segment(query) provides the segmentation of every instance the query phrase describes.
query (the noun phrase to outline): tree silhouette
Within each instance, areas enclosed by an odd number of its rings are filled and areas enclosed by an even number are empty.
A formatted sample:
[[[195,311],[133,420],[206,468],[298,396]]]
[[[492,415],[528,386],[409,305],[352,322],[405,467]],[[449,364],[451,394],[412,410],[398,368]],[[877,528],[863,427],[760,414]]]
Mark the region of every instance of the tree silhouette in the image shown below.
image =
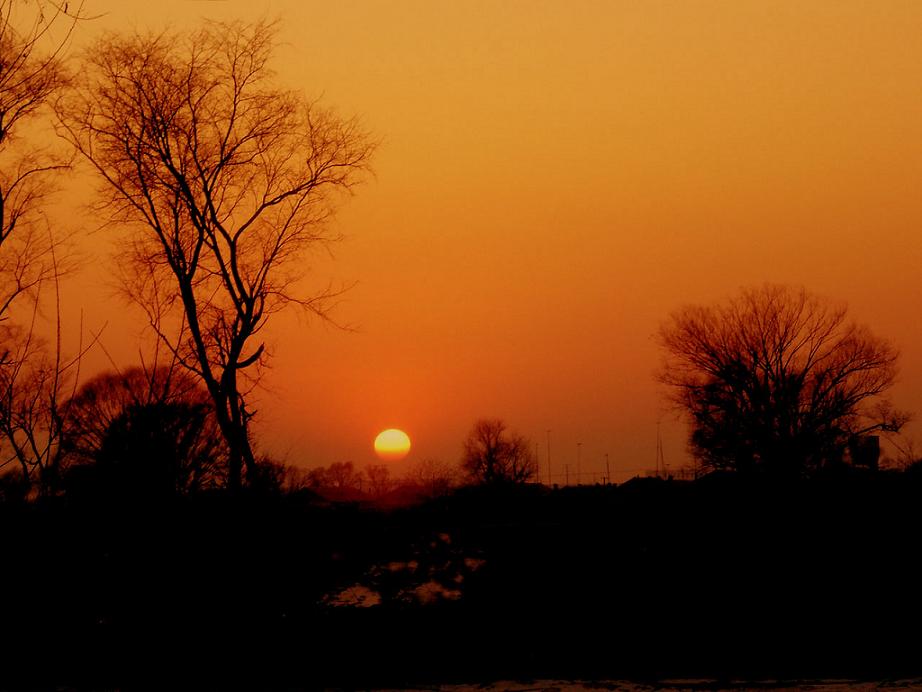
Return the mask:
[[[41,284],[56,275],[58,268],[53,260],[53,250],[57,242],[42,213],[48,197],[54,190],[54,175],[68,167],[68,161],[58,153],[39,145],[36,138],[25,138],[20,135],[42,121],[51,102],[69,82],[63,63],[63,52],[80,14],[69,14],[61,7],[47,0],[38,0],[30,7],[16,0],[0,0],[0,319],[5,319],[9,310],[21,295],[34,296]]]
[[[163,498],[187,494],[223,484],[225,473],[224,459],[220,454],[220,438],[215,438],[214,418],[208,405],[162,401],[129,405],[107,428],[95,460],[103,489],[133,497],[142,496]]]
[[[352,462],[334,462],[328,467],[318,467],[308,472],[306,481],[308,486],[316,489],[357,490],[361,487],[362,475],[356,471]]]
[[[461,468],[456,464],[446,463],[436,459],[426,458],[415,463],[408,471],[408,479],[420,487],[424,496],[430,499],[446,495],[460,485],[463,480],[463,474]]]
[[[62,253],[63,235],[50,224],[44,213],[50,196],[55,190],[56,175],[69,166],[69,160],[41,137],[50,104],[70,81],[62,57],[82,11],[82,2],[73,2],[73,8],[48,0],[0,0],[0,441],[0,474],[8,464],[16,464],[23,486],[43,493],[53,487],[60,456],[60,400],[65,397],[65,381],[79,363],[79,356],[68,361],[62,356],[60,310],[55,306],[57,340],[52,347],[37,336],[36,327],[42,318],[40,307],[47,302],[46,284],[52,283],[54,299],[59,298],[58,280],[68,264]]]
[[[211,400],[192,374],[175,368],[160,367],[149,371],[135,367],[122,373],[104,373],[86,382],[64,406],[64,447],[67,466],[98,465],[102,481],[119,490],[157,494],[184,494],[211,487],[224,486],[226,479],[227,449],[218,427]]]
[[[368,495],[374,498],[380,498],[395,487],[395,482],[391,476],[389,467],[382,465],[369,465],[364,469],[364,473]]]
[[[103,440],[113,422],[129,408],[164,403],[184,403],[193,406],[210,405],[210,398],[192,374],[174,367],[161,366],[150,370],[140,367],[133,367],[120,372],[104,372],[85,382],[71,399],[67,402],[66,443],[68,454],[84,460],[94,459],[101,449]]]
[[[661,327],[658,338],[666,356],[658,379],[669,387],[674,404],[689,417],[691,450],[709,469],[756,470],[795,474],[813,471],[840,460],[852,440],[871,431],[897,431],[909,418],[878,398],[895,382],[897,352],[889,343],[872,335],[866,328],[847,321],[847,310],[823,301],[801,289],[770,285],[745,290],[724,306],[687,307],[674,313]]]
[[[217,419],[230,451],[229,486],[240,487],[243,473],[256,472],[248,425],[254,413],[248,400],[267,358],[264,342],[255,343],[272,315],[291,303],[324,317],[337,291],[308,294],[298,284],[304,271],[304,251],[335,238],[325,228],[341,193],[351,190],[367,167],[373,145],[354,120],[343,119],[296,93],[275,86],[269,64],[275,31],[270,24],[210,23],[195,31],[154,35],[108,35],[88,51],[81,80],[73,96],[58,103],[63,132],[106,181],[102,207],[112,220],[131,230],[120,265],[126,268],[124,287],[129,298],[143,307],[154,330],[182,365],[199,376],[213,400]]]
[[[0,341],[4,350],[0,368],[0,444],[4,454],[0,467],[13,463],[18,464],[20,476],[30,489],[36,488],[40,494],[48,494],[56,490],[62,459],[63,420],[68,386],[73,387],[76,381],[75,372],[78,368],[82,351],[74,358],[66,360],[62,357],[60,342],[60,318],[58,322],[57,342],[53,350],[35,332],[35,320],[38,310],[38,301],[32,304],[33,318],[28,327],[0,323]]]
[[[508,431],[505,423],[498,419],[481,419],[476,422],[465,440],[462,466],[472,481],[485,484],[524,483],[536,474],[537,462],[532,452],[532,447],[524,436]]]

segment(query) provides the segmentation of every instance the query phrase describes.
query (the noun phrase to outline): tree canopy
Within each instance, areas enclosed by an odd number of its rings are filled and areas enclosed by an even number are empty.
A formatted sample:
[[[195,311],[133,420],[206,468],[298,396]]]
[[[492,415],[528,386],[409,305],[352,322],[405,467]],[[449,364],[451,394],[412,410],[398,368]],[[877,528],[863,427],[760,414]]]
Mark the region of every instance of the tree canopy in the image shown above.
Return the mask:
[[[472,481],[485,484],[523,483],[529,480],[535,475],[537,468],[537,461],[531,451],[531,446],[524,436],[508,430],[505,422],[499,419],[481,419],[475,423],[464,442],[464,453],[462,466]]]
[[[674,404],[689,418],[691,450],[708,468],[807,474],[842,460],[848,446],[861,436],[877,431],[897,431],[908,418],[880,397],[894,384],[898,354],[892,344],[849,320],[845,307],[833,305],[801,289],[769,285],[744,290],[726,304],[711,306],[690,306],[673,313],[658,332],[665,357],[658,379],[668,387]]]
[[[103,373],[86,382],[65,405],[63,446],[66,454],[68,471],[93,466],[97,474],[97,481],[115,491],[131,491],[165,496],[189,493],[226,484],[227,449],[215,419],[211,399],[193,375],[183,370],[161,367],[148,371],[137,367],[121,373]]]

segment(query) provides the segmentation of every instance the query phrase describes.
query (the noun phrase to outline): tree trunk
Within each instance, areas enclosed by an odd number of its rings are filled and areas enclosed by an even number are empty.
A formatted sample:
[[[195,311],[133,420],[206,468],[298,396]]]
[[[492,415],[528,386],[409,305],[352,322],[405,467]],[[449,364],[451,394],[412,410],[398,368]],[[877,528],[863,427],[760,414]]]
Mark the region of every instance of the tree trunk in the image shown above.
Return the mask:
[[[232,377],[222,378],[222,385],[225,389],[224,393],[227,409],[222,408],[223,415],[219,416],[219,423],[229,447],[228,488],[232,491],[238,491],[242,488],[244,475],[248,483],[252,484],[256,479],[256,466],[255,459],[248,433],[246,417],[236,389],[236,378]]]
[[[219,427],[228,447],[228,457],[227,488],[232,492],[238,492],[242,487],[242,472],[244,460],[244,452],[239,442],[239,434],[238,427],[232,417],[232,412],[228,410],[230,398],[223,396],[214,397],[215,411]]]

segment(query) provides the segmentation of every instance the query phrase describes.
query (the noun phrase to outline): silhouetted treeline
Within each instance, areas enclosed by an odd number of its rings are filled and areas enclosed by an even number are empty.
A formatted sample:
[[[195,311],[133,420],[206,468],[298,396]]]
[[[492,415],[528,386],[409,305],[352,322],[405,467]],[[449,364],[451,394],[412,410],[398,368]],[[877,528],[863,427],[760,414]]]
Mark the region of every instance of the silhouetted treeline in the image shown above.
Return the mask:
[[[922,528],[922,472],[845,472],[807,481],[756,481],[732,474],[713,474],[693,483],[641,478],[618,486],[589,486],[552,490],[539,486],[467,487],[427,503],[389,513],[359,508],[356,504],[319,503],[313,493],[227,495],[207,492],[151,507],[124,497],[83,504],[66,498],[0,507],[4,537],[4,630],[14,635],[6,670],[54,684],[168,682],[173,686],[260,681],[261,686],[382,685],[531,677],[654,678],[663,676],[800,677],[888,677],[922,673],[916,624],[922,614],[918,537]],[[46,645],[32,649],[37,635]]]

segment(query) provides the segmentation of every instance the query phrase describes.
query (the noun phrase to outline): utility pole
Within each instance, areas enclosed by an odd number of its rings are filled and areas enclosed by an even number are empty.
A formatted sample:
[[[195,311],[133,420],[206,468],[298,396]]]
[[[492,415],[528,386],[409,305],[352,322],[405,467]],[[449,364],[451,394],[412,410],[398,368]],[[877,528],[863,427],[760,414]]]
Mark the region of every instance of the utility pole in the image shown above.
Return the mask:
[[[539,448],[539,444],[537,441],[535,444],[535,479],[537,484],[540,484],[540,463]]]
[[[605,452],[605,460],[606,474],[607,484],[609,485],[611,484],[611,480],[609,462],[609,454]]]
[[[551,466],[550,438],[551,429],[549,429],[546,431],[547,435],[547,462],[548,482],[550,486],[553,486]]]
[[[576,473],[577,485],[581,485],[581,449],[582,443],[577,441],[577,456]]]

